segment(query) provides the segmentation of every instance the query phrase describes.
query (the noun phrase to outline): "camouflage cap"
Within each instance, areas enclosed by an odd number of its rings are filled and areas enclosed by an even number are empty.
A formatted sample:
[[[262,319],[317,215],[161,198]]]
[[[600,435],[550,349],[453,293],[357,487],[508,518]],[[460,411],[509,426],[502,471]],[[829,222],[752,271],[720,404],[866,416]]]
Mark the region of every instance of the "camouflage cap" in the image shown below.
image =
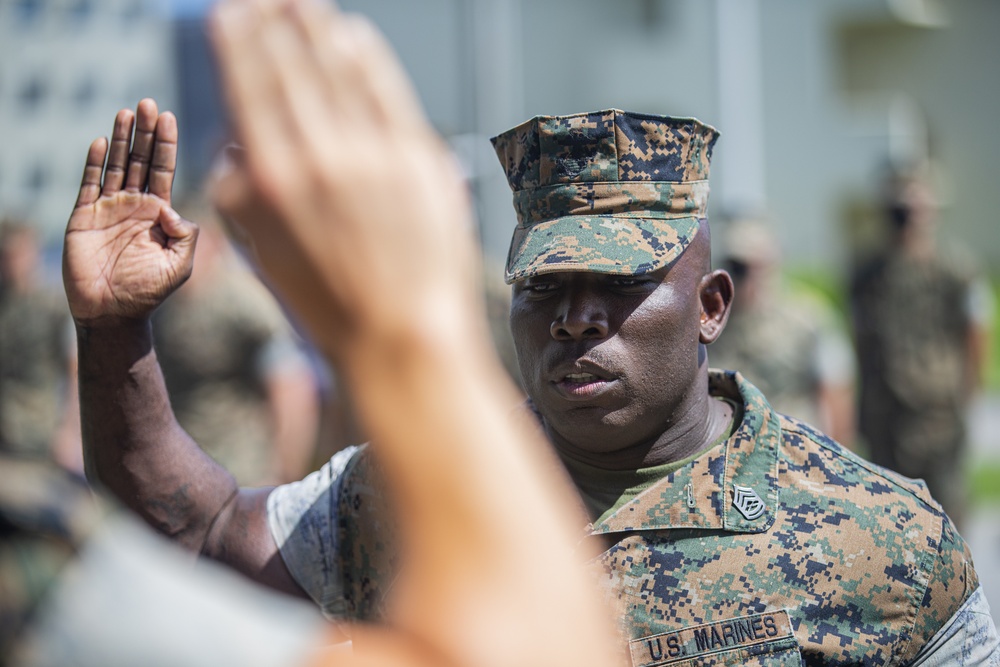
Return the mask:
[[[518,223],[513,235],[504,276],[508,284],[533,275],[558,271],[581,270],[632,276],[657,270],[675,260],[692,241],[707,210],[709,166],[713,147],[719,135],[715,129],[695,119],[633,113],[612,109],[597,112],[562,116],[538,116],[491,139],[512,189]]]

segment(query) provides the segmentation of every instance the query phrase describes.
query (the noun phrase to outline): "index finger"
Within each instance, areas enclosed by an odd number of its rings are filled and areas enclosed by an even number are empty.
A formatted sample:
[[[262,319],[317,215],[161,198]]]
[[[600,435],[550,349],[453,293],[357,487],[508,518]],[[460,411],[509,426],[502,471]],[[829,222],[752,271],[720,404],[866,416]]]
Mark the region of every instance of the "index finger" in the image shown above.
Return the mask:
[[[89,148],[78,196],[74,208],[91,205],[99,198],[101,191],[101,178],[108,147],[108,141],[104,136],[93,141]]]

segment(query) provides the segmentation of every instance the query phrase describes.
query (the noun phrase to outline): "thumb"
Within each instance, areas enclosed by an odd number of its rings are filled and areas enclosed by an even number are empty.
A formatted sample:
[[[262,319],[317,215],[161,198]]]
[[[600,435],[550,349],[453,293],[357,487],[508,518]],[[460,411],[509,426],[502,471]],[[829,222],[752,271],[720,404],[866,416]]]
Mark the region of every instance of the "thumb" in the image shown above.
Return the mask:
[[[197,224],[181,217],[175,210],[168,206],[164,206],[161,210],[158,221],[167,237],[174,243],[179,242],[189,242],[193,243],[196,239],[198,234],[198,228]]]

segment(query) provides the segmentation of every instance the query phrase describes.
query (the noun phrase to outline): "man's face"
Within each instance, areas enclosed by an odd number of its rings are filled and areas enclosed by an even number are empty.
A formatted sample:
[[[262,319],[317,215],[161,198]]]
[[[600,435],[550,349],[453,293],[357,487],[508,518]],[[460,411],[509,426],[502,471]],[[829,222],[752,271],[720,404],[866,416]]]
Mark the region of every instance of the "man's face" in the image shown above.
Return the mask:
[[[639,276],[616,276],[587,272],[562,272],[533,277],[514,283],[511,315],[511,326],[525,389],[544,418],[546,431],[557,447],[599,456],[653,444],[678,419],[676,414],[694,389],[699,365],[701,303],[698,287],[705,268],[691,248],[665,269]]]

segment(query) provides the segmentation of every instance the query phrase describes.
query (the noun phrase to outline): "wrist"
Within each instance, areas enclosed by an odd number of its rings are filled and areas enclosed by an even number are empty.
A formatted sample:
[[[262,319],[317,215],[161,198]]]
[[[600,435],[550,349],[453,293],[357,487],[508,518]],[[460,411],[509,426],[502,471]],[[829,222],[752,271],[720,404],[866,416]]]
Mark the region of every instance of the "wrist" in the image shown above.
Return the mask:
[[[122,318],[100,318],[100,320],[74,321],[76,332],[79,357],[78,366],[81,378],[92,377],[101,380],[104,374],[119,366],[126,369],[152,351],[152,330],[151,321],[147,318],[138,319]]]
[[[109,335],[134,333],[144,329],[148,330],[151,322],[151,316],[130,317],[115,315],[105,315],[87,318],[74,316],[73,321],[78,334],[82,331],[89,332],[106,331]]]

